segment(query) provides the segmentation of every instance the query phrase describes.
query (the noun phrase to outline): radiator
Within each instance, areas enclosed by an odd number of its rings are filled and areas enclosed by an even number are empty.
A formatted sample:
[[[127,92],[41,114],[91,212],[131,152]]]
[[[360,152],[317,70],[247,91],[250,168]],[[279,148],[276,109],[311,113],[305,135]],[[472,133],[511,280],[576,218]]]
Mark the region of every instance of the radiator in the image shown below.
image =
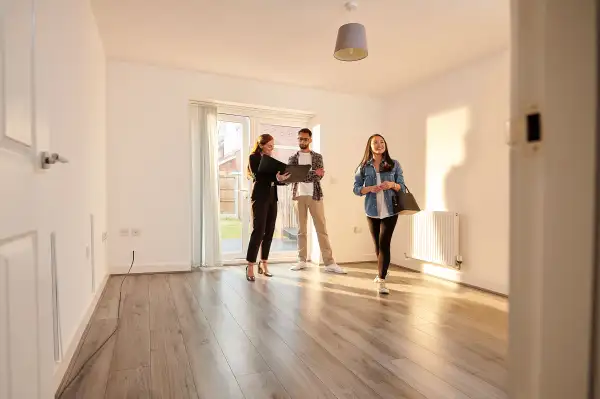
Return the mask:
[[[435,212],[422,211],[409,217],[408,244],[408,253],[404,254],[408,258],[414,259],[434,264],[456,268],[460,268],[462,261],[459,251],[459,214],[454,212],[433,211]]]

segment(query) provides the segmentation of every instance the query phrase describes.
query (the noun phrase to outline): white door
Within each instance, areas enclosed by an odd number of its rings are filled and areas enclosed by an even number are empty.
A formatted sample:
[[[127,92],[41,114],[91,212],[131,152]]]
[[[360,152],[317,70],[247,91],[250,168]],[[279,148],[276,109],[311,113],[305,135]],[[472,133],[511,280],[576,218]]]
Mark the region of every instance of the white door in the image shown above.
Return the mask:
[[[40,248],[48,249],[49,236],[42,232],[40,220],[45,220],[40,198],[44,172],[38,164],[39,153],[42,143],[48,143],[48,137],[37,133],[34,108],[36,104],[34,78],[34,0],[3,0],[0,4],[0,78],[0,205],[0,399],[50,398],[49,384],[52,374],[52,282],[47,253],[41,253]]]

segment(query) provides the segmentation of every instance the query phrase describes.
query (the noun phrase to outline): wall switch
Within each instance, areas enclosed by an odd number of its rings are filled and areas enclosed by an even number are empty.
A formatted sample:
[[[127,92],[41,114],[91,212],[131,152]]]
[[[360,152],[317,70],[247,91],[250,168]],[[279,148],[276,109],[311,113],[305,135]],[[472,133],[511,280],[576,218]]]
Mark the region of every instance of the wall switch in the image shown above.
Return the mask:
[[[120,236],[123,237],[128,237],[130,232],[128,228],[123,228],[121,229],[120,230]]]
[[[131,235],[134,237],[138,237],[142,234],[141,233],[140,229],[132,229],[131,231]]]

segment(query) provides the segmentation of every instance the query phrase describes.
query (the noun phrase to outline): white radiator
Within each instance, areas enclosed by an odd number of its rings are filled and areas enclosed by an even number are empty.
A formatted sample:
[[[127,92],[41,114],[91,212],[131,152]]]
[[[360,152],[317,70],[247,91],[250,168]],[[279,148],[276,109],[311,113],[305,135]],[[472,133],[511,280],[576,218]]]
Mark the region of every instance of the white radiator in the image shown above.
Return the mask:
[[[459,214],[454,212],[435,211],[435,212],[422,211],[409,217],[408,246],[408,253],[405,254],[406,257],[434,264],[456,268],[460,268],[462,261],[459,251]]]

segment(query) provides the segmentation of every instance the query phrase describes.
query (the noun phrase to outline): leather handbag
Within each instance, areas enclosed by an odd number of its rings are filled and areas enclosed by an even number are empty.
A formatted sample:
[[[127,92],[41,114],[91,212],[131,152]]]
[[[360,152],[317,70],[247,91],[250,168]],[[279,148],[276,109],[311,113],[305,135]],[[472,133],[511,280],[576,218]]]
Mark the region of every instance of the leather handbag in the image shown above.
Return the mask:
[[[401,190],[395,193],[392,197],[393,210],[394,214],[407,215],[412,215],[416,213],[420,212],[420,208],[417,203],[413,195],[406,186],[406,193]]]

